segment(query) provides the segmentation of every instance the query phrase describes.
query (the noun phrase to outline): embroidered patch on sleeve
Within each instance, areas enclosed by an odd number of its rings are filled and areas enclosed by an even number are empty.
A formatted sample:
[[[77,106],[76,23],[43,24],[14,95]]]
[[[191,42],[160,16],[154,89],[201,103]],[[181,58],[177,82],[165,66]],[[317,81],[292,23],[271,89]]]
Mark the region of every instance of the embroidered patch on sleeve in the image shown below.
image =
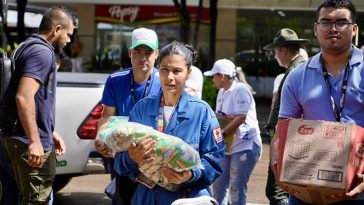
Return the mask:
[[[223,140],[223,138],[222,133],[220,128],[217,128],[213,130],[213,134],[216,142],[218,144],[222,142]]]

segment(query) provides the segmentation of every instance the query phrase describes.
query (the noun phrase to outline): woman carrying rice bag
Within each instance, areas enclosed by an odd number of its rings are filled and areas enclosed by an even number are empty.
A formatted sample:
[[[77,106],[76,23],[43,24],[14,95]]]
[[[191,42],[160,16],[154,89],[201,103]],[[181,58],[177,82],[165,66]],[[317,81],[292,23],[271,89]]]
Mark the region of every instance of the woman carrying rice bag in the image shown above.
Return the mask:
[[[160,60],[159,72],[163,92],[159,94],[145,98],[137,103],[131,111],[129,121],[143,124],[152,127],[157,130],[177,137],[189,144],[200,153],[202,168],[193,168],[187,171],[179,172],[164,166],[160,169],[166,180],[178,185],[179,189],[172,191],[163,188],[153,183],[142,175],[138,169],[141,166],[156,160],[154,146],[157,142],[150,137],[146,136],[138,143],[133,143],[126,152],[120,152],[116,154],[114,168],[121,175],[128,176],[133,180],[140,182],[132,199],[132,205],[169,205],[174,201],[181,198],[185,198],[196,197],[205,195],[210,196],[209,186],[222,174],[222,169],[221,165],[225,146],[218,121],[213,111],[208,104],[184,92],[184,85],[191,71],[191,67],[196,57],[196,52],[191,46],[178,42],[172,42],[160,50],[159,56]]]

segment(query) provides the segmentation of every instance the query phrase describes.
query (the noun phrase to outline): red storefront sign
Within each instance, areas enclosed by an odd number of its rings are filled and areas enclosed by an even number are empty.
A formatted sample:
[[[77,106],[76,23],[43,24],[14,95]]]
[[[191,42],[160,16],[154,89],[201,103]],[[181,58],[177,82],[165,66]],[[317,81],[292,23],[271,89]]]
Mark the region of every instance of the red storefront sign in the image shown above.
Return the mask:
[[[179,22],[180,18],[180,14],[178,10],[173,6],[157,6],[125,5],[95,5],[95,18],[96,22],[121,23],[132,23],[153,24]],[[187,9],[192,21],[196,21],[198,7],[188,7]],[[201,23],[209,23],[209,11],[206,7],[202,9]]]

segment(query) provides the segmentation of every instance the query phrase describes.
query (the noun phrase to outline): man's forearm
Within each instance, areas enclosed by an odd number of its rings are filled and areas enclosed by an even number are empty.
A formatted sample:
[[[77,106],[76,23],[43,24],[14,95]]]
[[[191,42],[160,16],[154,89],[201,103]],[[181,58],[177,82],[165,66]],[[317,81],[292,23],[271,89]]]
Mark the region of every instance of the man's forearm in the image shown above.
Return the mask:
[[[97,129],[99,131],[101,127],[102,127],[107,123],[108,119],[108,117],[104,116],[102,116],[99,121]]]
[[[16,102],[18,113],[19,118],[22,124],[24,130],[30,142],[35,142],[40,140],[37,123],[36,122],[35,107],[35,103],[34,98],[23,96],[18,96],[17,94],[16,98]]]
[[[235,116],[233,120],[225,127],[224,126],[223,130],[225,134],[230,134],[234,132],[235,132],[235,131],[241,124],[245,122],[245,117],[246,119],[245,115],[239,115]]]
[[[99,131],[101,127],[102,128],[108,121],[108,118],[111,116],[115,116],[117,114],[116,109],[115,107],[112,107],[104,105],[103,112],[101,117],[99,121],[97,130]]]

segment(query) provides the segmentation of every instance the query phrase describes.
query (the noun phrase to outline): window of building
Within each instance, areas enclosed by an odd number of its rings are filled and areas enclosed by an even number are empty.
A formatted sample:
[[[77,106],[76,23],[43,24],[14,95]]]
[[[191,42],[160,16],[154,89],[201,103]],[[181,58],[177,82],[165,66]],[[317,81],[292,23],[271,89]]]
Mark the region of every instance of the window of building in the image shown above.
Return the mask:
[[[131,32],[137,28],[144,27],[155,30],[159,38],[159,48],[161,48],[174,40],[180,40],[180,29],[179,14],[174,6],[151,6],[129,5],[96,5],[96,12],[95,16],[96,24],[96,54],[93,61],[99,66],[98,70],[107,72],[121,68],[126,68],[131,66],[128,51],[131,42]],[[209,36],[208,16],[208,12],[205,8],[203,11],[202,23],[200,24],[198,44],[196,49],[201,52],[201,57],[200,61],[207,59]],[[190,39],[192,45],[195,23],[194,19],[197,11],[197,7],[192,7],[190,13],[192,21],[190,27],[191,28]]]
[[[319,51],[318,44],[313,33],[313,23],[315,20],[315,11],[294,11],[272,10],[239,10],[237,20],[237,39],[235,61],[238,66],[241,66],[246,73],[251,76],[275,76],[280,73],[284,72],[284,69],[279,67],[278,63],[275,61],[273,52],[263,50],[264,46],[272,42],[275,34],[282,28],[290,28],[296,31],[299,37],[309,39],[312,41],[304,47],[310,56]]]

